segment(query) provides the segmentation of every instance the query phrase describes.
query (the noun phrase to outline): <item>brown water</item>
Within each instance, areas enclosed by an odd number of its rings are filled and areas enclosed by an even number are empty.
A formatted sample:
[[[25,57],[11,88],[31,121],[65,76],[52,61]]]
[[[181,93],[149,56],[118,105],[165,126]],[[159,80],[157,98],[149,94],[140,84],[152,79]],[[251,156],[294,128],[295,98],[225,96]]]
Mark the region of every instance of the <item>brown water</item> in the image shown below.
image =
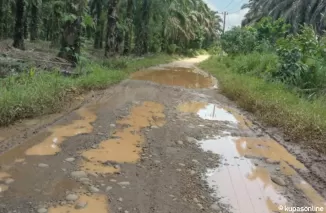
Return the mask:
[[[105,162],[130,163],[134,163],[139,160],[141,151],[141,145],[144,141],[144,137],[140,131],[144,128],[153,126],[160,127],[165,124],[164,106],[158,103],[152,102],[144,102],[143,104],[132,108],[129,116],[117,121],[118,124],[126,127],[121,129],[117,129],[113,135],[113,139],[110,139],[103,141],[99,144],[99,148],[88,150],[82,153],[82,155],[87,161],[82,162],[82,168],[87,171],[94,173],[112,173],[120,170],[118,170],[111,166],[103,165]]]
[[[80,108],[77,112],[81,119],[77,120],[74,120],[71,124],[59,126],[56,126],[50,129],[51,135],[44,140],[40,143],[26,150],[25,155],[54,155],[61,151],[60,145],[66,138],[85,133],[89,133],[93,131],[93,127],[92,127],[91,123],[95,121],[97,117],[96,114],[89,109],[85,108]]]
[[[311,187],[308,183],[303,180],[301,180],[299,184],[296,185],[296,187],[302,191],[303,191],[306,196],[312,203],[315,207],[321,207],[325,208],[322,210],[324,211],[318,210],[318,212],[326,212],[326,202],[324,198],[320,196],[318,192]]]
[[[159,70],[151,70],[141,71],[134,73],[131,77],[132,79],[137,80],[141,80],[150,81],[161,84],[175,86],[181,86],[187,88],[210,88],[214,86],[214,82],[213,84],[211,77],[206,77],[198,73],[195,73],[192,69],[188,68],[176,67],[172,67],[170,68]]]
[[[206,175],[206,179],[211,187],[215,190],[215,196],[221,198],[221,202],[230,205],[233,213],[264,213],[279,212],[278,207],[280,205],[292,206],[283,194],[285,189],[272,182],[269,170],[264,165],[270,165],[264,160],[258,160],[257,157],[264,159],[269,159],[276,162],[276,166],[279,166],[282,173],[286,175],[296,175],[301,182],[297,186],[310,201],[316,206],[325,206],[325,201],[309,184],[302,182],[303,180],[292,167],[301,169],[306,167],[301,163],[283,147],[273,140],[265,138],[238,138],[227,136],[225,137],[218,137],[198,142],[205,151],[211,151],[222,156],[223,162],[218,168],[209,170]],[[254,161],[251,157],[255,157]]]
[[[108,213],[109,211],[109,206],[107,201],[107,197],[104,195],[95,195],[89,196],[85,195],[81,195],[79,199],[73,204],[68,204],[61,206],[49,208],[48,213]],[[82,209],[75,209],[75,205],[79,202],[85,202],[87,203],[87,207]]]

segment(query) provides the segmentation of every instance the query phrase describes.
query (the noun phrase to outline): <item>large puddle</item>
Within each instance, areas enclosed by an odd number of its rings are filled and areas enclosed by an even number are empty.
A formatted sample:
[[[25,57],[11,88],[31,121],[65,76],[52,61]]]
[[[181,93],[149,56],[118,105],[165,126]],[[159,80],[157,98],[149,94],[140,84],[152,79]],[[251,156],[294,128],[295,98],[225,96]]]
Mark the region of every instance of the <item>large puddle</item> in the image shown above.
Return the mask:
[[[198,142],[205,151],[211,151],[222,156],[223,162],[218,168],[209,170],[206,175],[206,179],[211,187],[215,190],[214,196],[221,198],[220,202],[230,206],[233,213],[266,213],[279,212],[278,205],[286,205],[291,206],[286,198],[284,194],[284,189],[280,186],[275,184],[271,179],[271,175],[268,169],[264,165],[268,166],[268,162],[279,167],[283,168],[282,172],[288,175],[292,175],[297,174],[292,167],[300,169],[304,168],[303,164],[297,161],[295,157],[286,151],[286,149],[273,140],[264,138],[239,138],[228,136],[224,137],[218,137]],[[324,199],[308,184],[304,187],[299,183],[300,188],[307,198],[314,204],[319,206],[323,205]]]
[[[236,124],[242,128],[247,128],[253,125],[252,124],[252,123],[243,116],[238,113],[236,113],[234,109],[224,107],[224,108],[217,105],[203,102],[189,102],[181,104],[177,107],[178,111],[188,113],[195,113],[201,118],[206,120],[219,121],[226,121],[231,123]]]
[[[56,126],[50,129],[51,135],[44,140],[40,143],[26,150],[25,155],[54,155],[61,151],[60,145],[66,138],[85,133],[89,133],[93,131],[93,127],[92,127],[91,123],[95,121],[97,116],[90,109],[84,108],[80,108],[77,112],[81,118],[77,120],[74,120],[71,124],[59,126]]]
[[[85,151],[81,155],[86,159],[81,166],[88,172],[93,173],[112,173],[118,171],[119,167],[114,166],[115,163],[135,163],[140,157],[141,145],[144,141],[144,137],[141,132],[142,129],[148,127],[162,127],[165,123],[164,106],[158,103],[152,102],[144,102],[143,104],[132,108],[129,116],[117,121],[123,128],[117,129],[110,139],[101,142],[98,148]]]
[[[187,88],[210,88],[214,86],[214,84],[211,77],[205,77],[203,74],[197,73],[193,70],[189,68],[177,67],[172,67],[167,69],[157,70],[150,70],[140,71],[132,74],[131,78],[135,80],[141,80],[150,81],[161,84],[175,86],[181,86]]]

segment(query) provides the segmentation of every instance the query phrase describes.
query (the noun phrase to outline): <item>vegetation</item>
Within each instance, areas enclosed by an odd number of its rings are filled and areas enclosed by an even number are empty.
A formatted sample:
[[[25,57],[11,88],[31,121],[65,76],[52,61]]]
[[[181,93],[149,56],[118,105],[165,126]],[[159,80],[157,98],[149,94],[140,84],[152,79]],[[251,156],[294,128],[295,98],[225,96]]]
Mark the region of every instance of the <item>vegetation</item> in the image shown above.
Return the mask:
[[[0,107],[0,126],[10,124],[16,120],[53,112],[60,110],[66,101],[70,99],[72,93],[78,93],[93,89],[102,89],[127,77],[128,73],[134,71],[139,68],[166,62],[173,58],[164,53],[194,55],[201,49],[208,48],[216,43],[220,29],[221,18],[205,4],[203,0],[59,0],[0,0]]]
[[[301,26],[305,24],[312,25],[315,30],[319,33],[323,33],[325,29],[326,25],[326,20],[324,16],[326,9],[326,0],[281,0],[249,0],[249,3],[242,6],[242,8],[248,8],[249,10],[245,17],[243,21],[243,25],[253,24],[256,23],[266,16],[269,16],[276,20],[280,18],[284,19],[286,23],[291,24],[291,32],[298,32]]]
[[[72,78],[68,78],[57,72],[39,72],[33,68],[24,72],[18,76],[11,76],[0,80],[2,86],[0,89],[0,126],[9,124],[19,119],[28,118],[36,116],[60,111],[68,101],[76,95],[89,90],[98,89],[103,89],[110,85],[118,82],[127,77],[129,73],[140,69],[162,63],[169,62],[174,57],[165,55],[158,55],[139,59],[140,58],[129,59],[115,59],[108,62],[106,61],[88,63],[79,68],[79,76]]]
[[[326,144],[321,142],[326,140],[326,111],[324,107],[326,103],[325,95],[326,89],[326,58],[325,38],[315,26],[305,24],[295,29],[286,15],[291,10],[277,7],[280,13],[280,20],[273,17],[263,17],[268,4],[265,0],[266,5],[261,4],[258,11],[264,13],[257,19],[252,19],[249,26],[236,27],[222,35],[220,43],[225,54],[213,58],[202,64],[203,68],[213,73],[219,80],[222,90],[227,96],[236,101],[244,108],[254,113],[263,121],[273,126],[280,127],[288,137],[294,141],[307,142],[307,146],[312,146],[326,153]],[[245,22],[251,17],[258,3],[265,1],[250,1],[250,9]],[[276,11],[270,10],[271,16]],[[284,2],[294,2],[289,0]],[[256,15],[261,14],[257,11]]]
[[[225,95],[239,104],[239,106],[255,114],[258,119],[269,125],[280,128],[285,134],[286,138],[298,143],[302,143],[307,147],[312,147],[321,152],[326,153],[326,145],[324,142],[326,139],[326,112],[325,108],[326,100],[321,97],[314,99],[313,101],[301,98],[290,90],[282,83],[276,82],[265,81],[255,75],[241,74],[234,71],[236,67],[240,68],[238,63],[235,67],[226,65],[231,63],[225,63],[225,58],[215,56],[204,62],[200,66],[204,69],[210,72],[219,79],[219,85],[221,90]],[[253,59],[260,54],[250,56],[252,61],[256,60],[256,65],[259,59]],[[268,56],[263,56],[265,63]],[[256,69],[256,71],[263,71],[264,67],[260,70]],[[251,59],[244,59],[244,65],[246,60]]]
[[[58,0],[0,0],[1,9],[0,22],[0,39],[14,38],[14,47],[24,50],[24,39],[51,41],[53,47],[60,47],[60,56],[76,63],[82,44],[87,40],[93,40],[93,47],[102,49],[105,42],[105,51],[102,53],[109,57],[123,54],[127,55],[133,53],[140,55],[152,52],[156,53],[161,51],[174,52],[185,52],[188,48],[196,49],[207,48],[216,40],[220,26],[221,18],[205,4],[203,0],[142,0],[138,1],[132,0],[74,0],[70,1]]]

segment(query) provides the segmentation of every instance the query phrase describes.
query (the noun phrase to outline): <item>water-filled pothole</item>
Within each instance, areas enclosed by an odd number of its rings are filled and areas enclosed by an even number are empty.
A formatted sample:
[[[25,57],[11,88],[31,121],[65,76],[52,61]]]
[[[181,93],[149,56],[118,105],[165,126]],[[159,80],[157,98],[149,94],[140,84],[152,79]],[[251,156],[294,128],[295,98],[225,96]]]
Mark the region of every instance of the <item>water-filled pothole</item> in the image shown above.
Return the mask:
[[[277,185],[272,180],[272,176],[275,177],[275,174],[271,174],[270,170],[281,167],[281,172],[285,175],[296,175],[298,179],[303,180],[292,167],[302,170],[305,166],[301,163],[283,147],[273,140],[265,138],[239,138],[228,136],[223,137],[218,137],[198,142],[204,151],[209,151],[221,155],[223,162],[218,168],[207,170],[206,179],[212,189],[214,189],[214,195],[219,198],[221,203],[228,205],[231,207],[233,213],[246,213],[250,212],[257,213],[264,213],[279,212],[278,205],[284,205],[292,206],[284,194],[285,190],[284,186]],[[324,200],[309,184],[303,185],[299,183],[298,187],[306,197],[314,204],[320,206],[325,205]]]
[[[203,75],[194,71],[193,69],[180,67],[173,67],[160,70],[149,70],[141,71],[134,73],[130,78],[136,80],[141,80],[150,81],[161,84],[173,86],[181,86],[187,88],[192,88],[196,89],[203,88],[208,88],[215,87],[211,77]]]

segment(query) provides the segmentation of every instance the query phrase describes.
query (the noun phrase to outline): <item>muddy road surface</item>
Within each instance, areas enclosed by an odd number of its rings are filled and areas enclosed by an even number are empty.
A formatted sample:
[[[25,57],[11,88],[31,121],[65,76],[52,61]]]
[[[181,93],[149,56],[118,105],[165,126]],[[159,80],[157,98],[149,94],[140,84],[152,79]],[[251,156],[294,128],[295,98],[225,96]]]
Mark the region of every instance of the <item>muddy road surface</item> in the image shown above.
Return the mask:
[[[217,81],[194,65],[208,57],[201,56],[193,59],[189,59],[155,67],[134,73],[131,78],[106,90],[92,93],[77,109],[65,114],[23,122],[0,131],[0,213],[192,213],[254,213],[291,212],[287,207],[310,207],[304,212],[326,212],[324,169],[311,170],[307,163],[309,159],[293,145],[286,144],[286,149],[283,141],[269,134],[247,113],[241,111],[231,102],[219,94]]]

